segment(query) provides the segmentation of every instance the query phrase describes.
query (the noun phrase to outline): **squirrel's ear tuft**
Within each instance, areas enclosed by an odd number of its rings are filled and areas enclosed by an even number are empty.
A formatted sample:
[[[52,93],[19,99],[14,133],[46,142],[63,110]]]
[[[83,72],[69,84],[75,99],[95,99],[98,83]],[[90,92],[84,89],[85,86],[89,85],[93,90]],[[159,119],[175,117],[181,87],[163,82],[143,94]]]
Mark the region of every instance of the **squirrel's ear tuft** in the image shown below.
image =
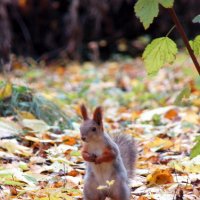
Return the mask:
[[[96,108],[93,115],[93,119],[98,125],[102,125],[102,117],[103,119],[102,106],[101,108],[100,106]]]
[[[88,117],[88,115],[87,110],[84,104],[83,103],[80,107],[81,113],[84,120],[90,119]]]

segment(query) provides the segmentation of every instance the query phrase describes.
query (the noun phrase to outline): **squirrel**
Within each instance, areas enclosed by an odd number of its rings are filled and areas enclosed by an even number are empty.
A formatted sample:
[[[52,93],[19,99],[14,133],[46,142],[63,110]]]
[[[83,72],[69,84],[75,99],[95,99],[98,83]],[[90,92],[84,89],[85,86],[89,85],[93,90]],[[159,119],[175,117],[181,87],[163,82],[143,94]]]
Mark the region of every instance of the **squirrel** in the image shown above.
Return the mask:
[[[112,137],[104,132],[102,107],[97,107],[94,112],[92,120],[89,118],[87,110],[85,106],[82,104],[80,108],[83,119],[83,122],[80,127],[80,132],[83,145],[81,153],[83,158],[86,162],[86,171],[84,179],[83,198],[85,200],[104,200],[108,197],[114,200],[130,200],[131,191],[129,185],[129,178],[131,178],[134,170],[134,166],[136,161],[136,148],[134,140],[131,136],[120,134],[118,136]],[[102,188],[98,189],[99,186],[106,186]]]

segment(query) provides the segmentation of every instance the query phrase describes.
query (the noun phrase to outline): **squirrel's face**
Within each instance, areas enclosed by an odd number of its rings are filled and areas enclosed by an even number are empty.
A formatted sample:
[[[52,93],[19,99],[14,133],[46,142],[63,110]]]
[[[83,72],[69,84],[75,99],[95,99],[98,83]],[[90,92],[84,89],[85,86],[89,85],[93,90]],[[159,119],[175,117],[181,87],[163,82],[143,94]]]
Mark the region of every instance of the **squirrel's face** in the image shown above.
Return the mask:
[[[81,139],[85,142],[88,142],[98,140],[103,134],[103,130],[102,113],[102,109],[101,107],[97,107],[94,112],[93,115],[93,119],[89,119],[86,108],[83,104],[81,107],[81,113],[84,121],[83,122],[80,128]]]
[[[102,135],[103,131],[101,126],[97,124],[94,120],[87,120],[83,122],[80,128],[81,139],[85,142],[96,141],[94,140],[99,140],[99,139]]]

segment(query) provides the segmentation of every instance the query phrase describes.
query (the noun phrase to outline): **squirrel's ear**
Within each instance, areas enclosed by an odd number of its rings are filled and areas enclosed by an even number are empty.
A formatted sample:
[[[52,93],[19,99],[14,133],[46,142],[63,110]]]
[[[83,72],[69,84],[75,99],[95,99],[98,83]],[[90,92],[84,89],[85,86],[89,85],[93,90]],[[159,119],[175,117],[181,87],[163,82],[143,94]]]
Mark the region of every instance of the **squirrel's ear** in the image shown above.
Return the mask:
[[[102,106],[101,108],[100,106],[96,108],[93,115],[93,119],[98,125],[102,125],[102,120],[103,116],[102,111]]]
[[[87,110],[84,104],[82,104],[80,108],[83,119],[85,120],[89,119],[88,116]]]

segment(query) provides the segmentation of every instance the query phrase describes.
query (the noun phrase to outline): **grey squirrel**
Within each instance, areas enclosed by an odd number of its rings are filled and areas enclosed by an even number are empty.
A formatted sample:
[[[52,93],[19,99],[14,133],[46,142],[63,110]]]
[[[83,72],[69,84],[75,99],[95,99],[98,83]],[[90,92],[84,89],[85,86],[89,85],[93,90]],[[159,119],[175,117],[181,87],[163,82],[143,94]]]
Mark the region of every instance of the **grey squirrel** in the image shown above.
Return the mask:
[[[92,120],[89,118],[86,107],[83,105],[81,105],[81,113],[83,118],[83,122],[80,127],[81,138],[83,141],[82,156],[86,163],[86,172],[84,180],[84,187],[83,192],[84,196],[84,200],[105,200],[106,197],[109,197],[114,200],[129,200],[130,198],[129,178],[131,178],[133,172],[136,159],[136,147],[133,138],[126,135],[121,134],[115,137],[111,138],[108,134],[104,132],[103,121],[103,115],[101,107],[97,107],[94,112]],[[102,189],[98,189],[99,186],[105,186],[108,182],[113,182],[109,186]]]

